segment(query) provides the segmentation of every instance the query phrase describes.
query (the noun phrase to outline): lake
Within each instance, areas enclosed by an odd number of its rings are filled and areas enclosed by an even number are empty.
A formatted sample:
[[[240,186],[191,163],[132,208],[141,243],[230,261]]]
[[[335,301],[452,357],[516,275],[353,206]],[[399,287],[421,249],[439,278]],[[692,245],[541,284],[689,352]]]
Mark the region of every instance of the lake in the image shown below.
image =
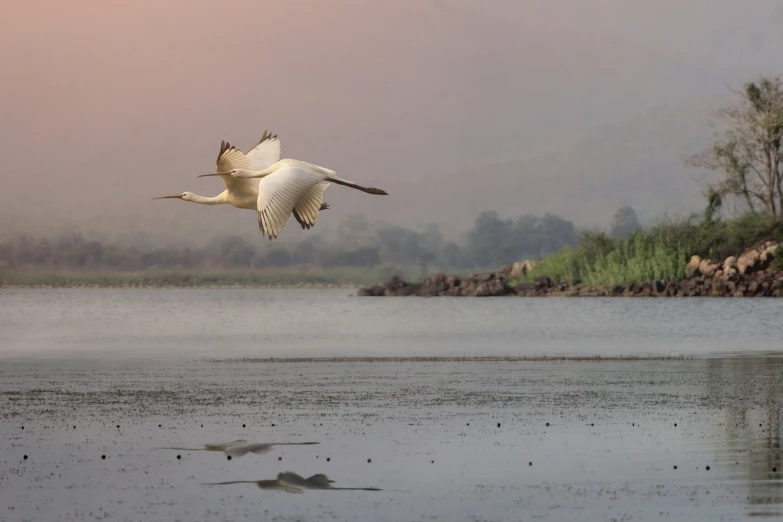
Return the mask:
[[[3,290],[0,299],[0,520],[236,520],[240,519],[287,520],[736,520],[783,516],[783,468],[780,445],[783,398],[783,302],[774,299],[490,298],[356,298],[351,290]],[[480,356],[484,355],[688,356],[682,360],[461,362],[315,362],[307,357],[394,356]],[[381,491],[300,490],[298,494],[244,484],[207,485],[203,483],[264,480],[273,487],[278,473],[289,471],[302,475],[326,474],[334,487],[377,488]],[[158,447],[200,448],[203,444],[240,440],[252,442],[316,442],[320,444],[271,446],[268,453],[229,458],[221,451],[163,450]],[[252,362],[264,357],[303,357],[299,362]]]
[[[0,355],[54,356],[75,354],[106,357],[187,357],[213,355],[233,356],[480,355],[598,354],[603,355],[666,354],[708,355],[776,350],[781,349],[783,301],[772,299],[715,299],[707,298],[657,299],[609,298],[432,298],[412,299],[355,297],[352,290],[216,290],[212,289],[154,290],[63,290],[3,290],[0,294]]]

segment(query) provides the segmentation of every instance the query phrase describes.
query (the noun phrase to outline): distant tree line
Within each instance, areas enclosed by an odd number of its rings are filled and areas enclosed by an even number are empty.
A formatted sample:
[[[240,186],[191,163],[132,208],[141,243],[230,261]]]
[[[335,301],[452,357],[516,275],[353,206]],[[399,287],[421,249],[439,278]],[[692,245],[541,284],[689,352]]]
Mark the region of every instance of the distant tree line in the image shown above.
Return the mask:
[[[445,241],[437,225],[429,225],[418,231],[394,225],[373,225],[361,214],[347,216],[340,224],[335,234],[326,235],[315,232],[296,244],[252,242],[236,235],[216,239],[200,248],[165,247],[144,250],[137,247],[105,243],[74,234],[54,239],[20,236],[0,243],[0,268],[12,270],[29,267],[46,267],[54,269],[142,271],[152,269],[207,269],[300,266],[340,267],[417,266],[426,272],[431,269],[476,269],[495,268],[526,258],[537,258],[577,243],[580,235],[573,222],[547,212],[544,216],[524,215],[515,220],[502,218],[494,211],[480,213],[472,227],[457,241]],[[633,209],[624,206],[615,217],[612,233],[623,234],[639,226]]]

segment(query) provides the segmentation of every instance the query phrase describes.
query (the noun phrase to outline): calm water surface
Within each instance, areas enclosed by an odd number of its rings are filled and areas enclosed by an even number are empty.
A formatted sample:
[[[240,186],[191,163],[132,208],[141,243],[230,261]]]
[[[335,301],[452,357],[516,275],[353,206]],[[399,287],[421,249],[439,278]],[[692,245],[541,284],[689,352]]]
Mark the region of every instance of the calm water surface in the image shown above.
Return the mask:
[[[783,459],[781,455],[783,379],[783,301],[758,299],[681,299],[355,298],[349,290],[15,290],[0,292],[0,520],[257,520],[296,521],[499,520],[741,520],[783,517]],[[506,354],[695,355],[693,359],[667,361],[448,363],[283,363],[231,361],[232,357],[390,355],[502,355]],[[377,487],[383,491],[306,491],[302,494],[263,490],[248,484],[205,486],[204,482],[272,479],[285,470],[306,476],[325,472],[339,487]],[[157,450],[157,446],[192,446],[240,439],[253,442],[318,441],[318,446],[279,446],[269,453],[227,460],[222,453]]]
[[[234,356],[409,355],[675,354],[705,354],[766,352],[783,347],[783,299],[700,299],[559,298],[547,299],[494,298],[356,298],[352,290],[122,290],[7,290],[0,292],[0,355],[45,355],[83,353],[106,357],[164,357],[218,355]]]

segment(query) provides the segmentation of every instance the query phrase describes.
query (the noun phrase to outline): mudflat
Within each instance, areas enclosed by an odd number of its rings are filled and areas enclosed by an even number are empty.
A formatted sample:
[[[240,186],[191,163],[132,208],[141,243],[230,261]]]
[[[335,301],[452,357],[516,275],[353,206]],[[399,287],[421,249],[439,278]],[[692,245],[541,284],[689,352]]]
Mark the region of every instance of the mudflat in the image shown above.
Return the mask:
[[[783,515],[783,471],[780,446],[783,362],[775,353],[664,359],[453,360],[445,359],[299,359],[274,362],[244,358],[132,359],[73,358],[65,351],[42,358],[3,357],[0,367],[0,520],[359,520],[736,520]],[[376,488],[380,491],[265,487],[249,484],[204,485],[229,481],[278,481],[278,474],[291,471],[305,478],[325,473],[334,488]],[[205,444],[240,440],[255,443],[319,442],[312,445],[282,445],[229,458],[223,451],[195,451]],[[159,447],[190,448],[194,451],[163,449]]]

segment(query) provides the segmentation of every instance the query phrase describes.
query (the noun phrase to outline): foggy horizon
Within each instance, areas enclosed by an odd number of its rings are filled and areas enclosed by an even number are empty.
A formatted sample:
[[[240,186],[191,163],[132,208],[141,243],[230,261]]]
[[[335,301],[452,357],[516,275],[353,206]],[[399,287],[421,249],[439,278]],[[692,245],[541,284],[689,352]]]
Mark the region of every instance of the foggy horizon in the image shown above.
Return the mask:
[[[607,226],[616,208],[631,204],[645,220],[670,212],[698,211],[703,205],[697,170],[685,168],[679,159],[706,146],[712,137],[710,111],[744,82],[779,70],[783,7],[770,0],[759,1],[752,12],[728,1],[660,2],[653,5],[606,0],[586,6],[575,0],[548,2],[499,0],[489,10],[464,1],[390,2],[366,4],[356,0],[323,3],[308,0],[291,4],[236,2],[227,6],[203,2],[145,2],[118,7],[84,2],[13,4],[0,22],[0,63],[9,80],[0,84],[3,166],[0,216],[4,234],[29,233],[51,236],[68,227],[106,236],[199,245],[218,235],[235,234],[257,245],[262,242],[253,213],[150,198],[185,191],[213,197],[225,188],[221,180],[194,176],[212,171],[221,139],[247,151],[267,128],[280,137],[284,156],[321,164],[352,180],[387,190],[390,195],[380,199],[332,185],[324,195],[331,207],[308,232],[290,219],[278,241],[289,242],[333,230],[349,213],[416,229],[433,222],[450,236],[469,228],[481,210],[494,210],[505,218],[549,212],[573,221],[578,227]]]

